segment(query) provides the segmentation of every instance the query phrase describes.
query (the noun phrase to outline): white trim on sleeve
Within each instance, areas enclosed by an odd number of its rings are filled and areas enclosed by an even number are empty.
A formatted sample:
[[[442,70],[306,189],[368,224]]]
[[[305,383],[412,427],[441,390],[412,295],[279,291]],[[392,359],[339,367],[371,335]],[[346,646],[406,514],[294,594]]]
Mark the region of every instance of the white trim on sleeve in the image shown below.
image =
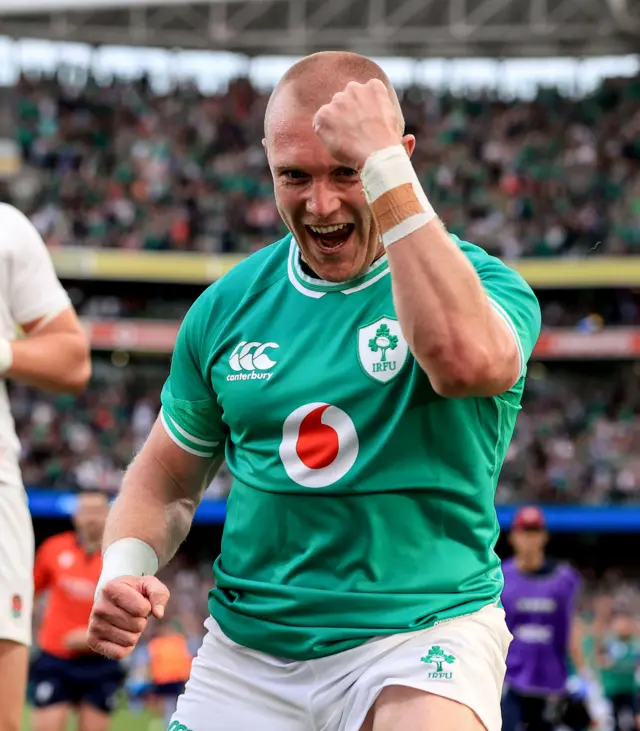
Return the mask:
[[[204,442],[204,440],[198,440],[190,435],[183,429],[177,425],[173,419],[167,415],[164,414],[164,410],[161,410],[160,415],[162,423],[166,432],[173,442],[187,452],[196,456],[208,458],[215,456],[213,452],[206,452],[197,450],[183,443],[172,431],[167,422],[167,418],[175,428],[188,439],[214,447],[219,443],[215,442]]]
[[[520,368],[519,369],[519,379],[524,374],[526,363],[524,355],[524,351],[519,334],[511,318],[504,308],[495,300],[493,298],[489,297],[490,302],[495,311],[499,314],[506,324],[514,337],[518,351]]]

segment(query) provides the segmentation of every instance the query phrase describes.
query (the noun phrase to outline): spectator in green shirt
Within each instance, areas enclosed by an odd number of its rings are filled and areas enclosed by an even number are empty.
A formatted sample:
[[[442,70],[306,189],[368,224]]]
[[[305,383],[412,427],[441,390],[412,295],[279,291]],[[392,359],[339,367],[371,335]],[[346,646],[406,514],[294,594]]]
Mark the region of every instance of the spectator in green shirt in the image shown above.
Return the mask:
[[[615,724],[614,731],[631,731],[639,728],[637,718],[639,713],[637,672],[640,666],[640,635],[637,621],[627,607],[614,608],[609,630],[597,640],[596,657],[604,693],[611,704]]]

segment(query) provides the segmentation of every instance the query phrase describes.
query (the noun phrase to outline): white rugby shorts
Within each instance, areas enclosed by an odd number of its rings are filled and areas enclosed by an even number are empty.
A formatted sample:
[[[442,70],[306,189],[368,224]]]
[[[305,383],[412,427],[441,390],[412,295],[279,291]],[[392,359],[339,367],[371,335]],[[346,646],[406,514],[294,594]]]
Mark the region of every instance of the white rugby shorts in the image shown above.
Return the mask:
[[[31,645],[31,632],[33,596],[34,533],[26,495],[22,488],[0,485],[0,640],[10,640],[26,645]]]
[[[284,660],[240,646],[226,637],[212,618],[206,620],[207,634],[192,667],[191,675],[169,727],[173,731],[308,731],[358,731],[380,692],[385,686],[406,686],[452,699],[472,709],[488,731],[501,731],[500,702],[506,667],[505,660],[512,637],[506,625],[504,610],[492,604],[475,613],[443,622],[429,629],[378,638],[352,649],[325,658],[303,661]]]

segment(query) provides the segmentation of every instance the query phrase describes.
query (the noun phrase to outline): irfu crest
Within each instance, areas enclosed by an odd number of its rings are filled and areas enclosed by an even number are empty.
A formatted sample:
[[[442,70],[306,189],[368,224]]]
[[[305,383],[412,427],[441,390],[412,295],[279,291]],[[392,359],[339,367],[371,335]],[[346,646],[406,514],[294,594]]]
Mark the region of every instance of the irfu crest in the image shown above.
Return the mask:
[[[436,666],[435,671],[430,672],[428,675],[429,678],[445,679],[451,679],[453,674],[449,671],[443,670],[443,665],[452,665],[455,661],[455,655],[445,653],[439,645],[436,645],[431,647],[426,656],[421,658],[421,662],[428,664],[433,664]]]
[[[408,346],[402,334],[398,321],[394,318],[382,317],[373,323],[359,329],[358,336],[358,356],[361,365],[366,374],[375,380],[384,383],[388,382],[398,375],[408,359],[409,351]]]
[[[374,337],[369,340],[369,348],[374,352],[381,351],[381,361],[386,363],[386,353],[389,349],[393,350],[397,348],[398,341],[398,337],[391,334],[389,328],[386,324],[382,324],[377,330]]]

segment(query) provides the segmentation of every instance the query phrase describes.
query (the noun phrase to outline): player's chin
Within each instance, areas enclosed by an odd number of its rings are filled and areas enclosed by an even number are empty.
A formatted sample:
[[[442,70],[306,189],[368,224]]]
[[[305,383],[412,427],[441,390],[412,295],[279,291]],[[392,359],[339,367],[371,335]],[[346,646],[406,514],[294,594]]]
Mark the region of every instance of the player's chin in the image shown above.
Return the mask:
[[[352,234],[349,240],[341,243],[339,247],[333,248],[329,251],[325,251],[324,247],[311,241],[308,261],[312,268],[318,276],[328,281],[339,282],[349,281],[356,278],[360,275],[365,264],[365,258],[364,253],[359,245],[357,236]]]

